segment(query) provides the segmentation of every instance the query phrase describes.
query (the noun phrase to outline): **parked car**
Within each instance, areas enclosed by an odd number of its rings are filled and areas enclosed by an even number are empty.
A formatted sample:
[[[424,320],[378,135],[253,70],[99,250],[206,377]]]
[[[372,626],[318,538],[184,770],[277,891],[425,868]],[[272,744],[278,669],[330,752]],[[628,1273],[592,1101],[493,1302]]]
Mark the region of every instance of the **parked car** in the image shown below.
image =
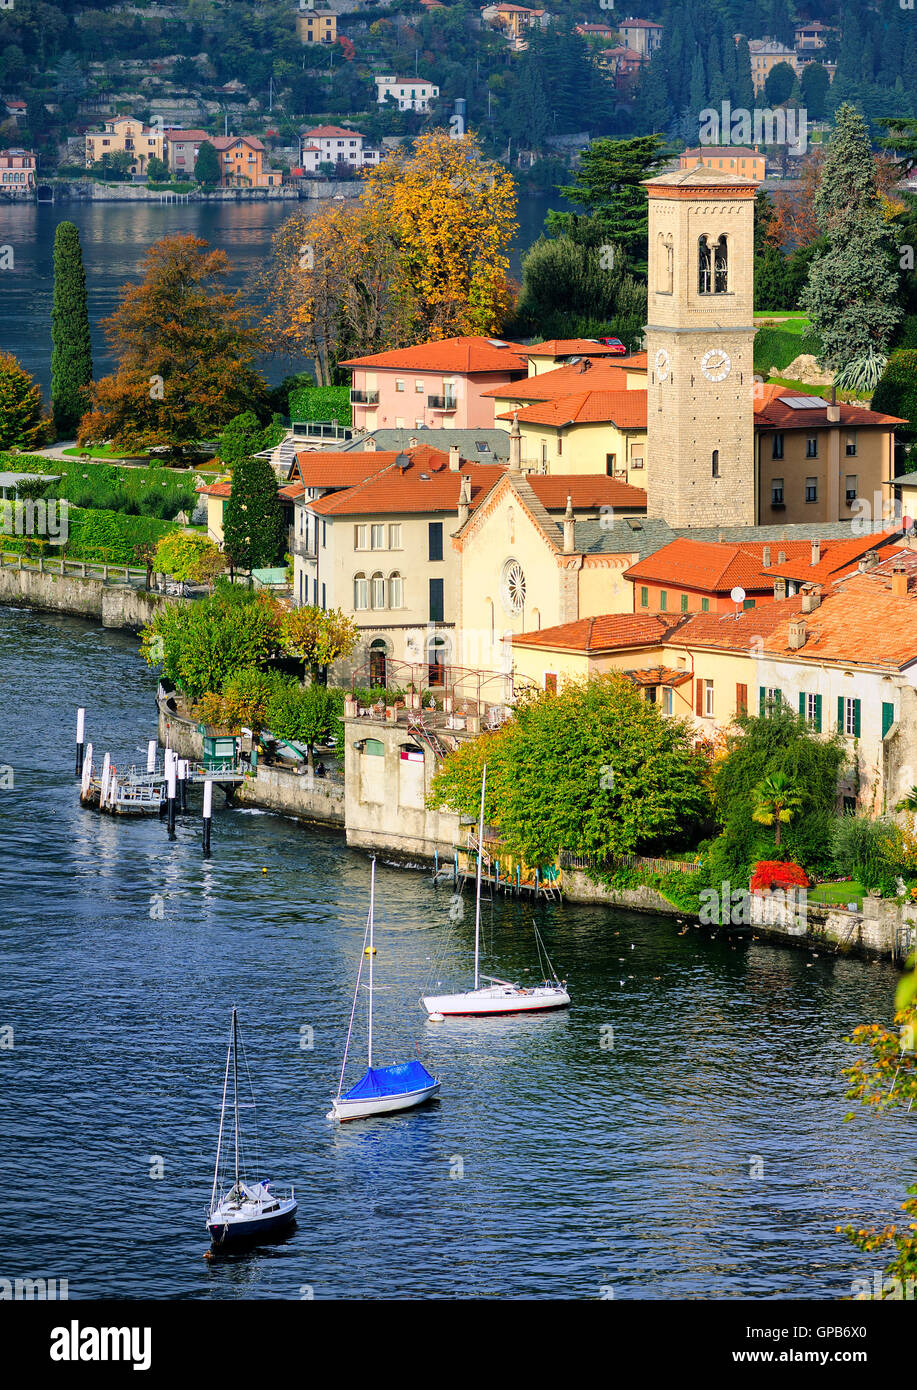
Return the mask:
[[[603,345],[611,349],[617,354],[627,355],[628,350],[623,342],[619,339],[612,337],[601,337],[598,341]]]

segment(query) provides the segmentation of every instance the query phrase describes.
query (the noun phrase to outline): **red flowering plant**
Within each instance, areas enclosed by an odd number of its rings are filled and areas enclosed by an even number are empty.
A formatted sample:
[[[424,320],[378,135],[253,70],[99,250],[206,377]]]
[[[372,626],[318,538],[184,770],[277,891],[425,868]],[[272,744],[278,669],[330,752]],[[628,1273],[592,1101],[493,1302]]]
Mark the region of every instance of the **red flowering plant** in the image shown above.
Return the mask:
[[[808,888],[810,881],[802,867],[792,862],[774,861],[759,861],[755,866],[750,885],[751,892],[798,887]]]

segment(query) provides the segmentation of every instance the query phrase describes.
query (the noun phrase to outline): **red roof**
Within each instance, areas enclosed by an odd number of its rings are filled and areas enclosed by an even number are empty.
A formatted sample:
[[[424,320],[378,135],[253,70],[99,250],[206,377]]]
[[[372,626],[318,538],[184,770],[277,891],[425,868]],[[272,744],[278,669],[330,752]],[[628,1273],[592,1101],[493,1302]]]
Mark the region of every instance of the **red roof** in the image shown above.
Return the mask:
[[[523,349],[530,356],[540,355],[565,356],[577,355],[591,357],[614,356],[623,357],[618,349],[612,348],[596,339],[575,338],[573,339],[558,339],[546,340]]]
[[[693,157],[702,158],[706,156],[727,157],[753,157],[765,158],[764,154],[749,147],[731,146],[705,146],[684,150],[680,158]]]
[[[586,390],[525,406],[516,412],[504,412],[496,418],[511,419],[517,413],[519,421],[558,427],[573,424],[611,422],[621,429],[647,429],[647,393],[645,389],[629,390]]]
[[[611,391],[625,391],[627,387],[627,373],[619,360],[596,360],[586,359],[582,362],[564,365],[545,372],[483,391],[481,397],[533,401],[549,400],[588,389],[603,389]]]
[[[828,424],[827,413],[829,402],[823,401],[810,409],[788,406],[785,399],[817,397],[817,391],[809,393],[769,383],[756,384],[754,396],[755,403],[754,412],[756,428],[798,429],[824,427]],[[901,418],[882,414],[839,401],[840,424],[852,427],[872,427],[909,423]]]
[[[356,130],[332,125],[326,125],[313,128],[303,133],[303,138],[309,139],[314,138],[349,138],[364,139],[365,137],[362,133]]]
[[[660,644],[672,623],[660,617],[636,614],[611,614],[581,619],[553,627],[512,636],[513,645],[547,648],[588,653],[626,648]]]
[[[811,564],[811,543],[807,545],[794,554],[783,542],[776,549],[785,551],[788,557],[785,563],[774,565],[769,573],[803,583],[831,584],[855,569],[860,559],[872,550],[889,552],[899,550],[897,529],[844,540],[830,540],[820,542],[820,558],[816,565]]]
[[[167,128],[163,131],[164,138],[169,141],[188,141],[199,142],[206,141],[210,138],[206,131],[197,129],[189,129]]]
[[[775,565],[765,569],[763,565],[764,542],[734,544],[678,538],[642,559],[625,571],[625,577],[634,582],[668,584],[709,593],[729,593],[733,587],[740,586],[749,591],[763,592],[773,588],[773,575],[782,572]],[[807,563],[811,555],[811,541],[773,543],[771,550],[774,558],[779,551],[804,557]]]
[[[557,475],[527,474],[526,479],[540,501],[548,511],[564,510],[569,495],[574,509],[595,509],[606,505],[614,508],[646,511],[646,493],[641,489],[602,474],[584,475],[575,474]]]
[[[481,337],[456,337],[383,352],[342,362],[341,366],[465,373],[486,372],[527,372],[525,349],[517,344],[507,343],[501,347],[493,345],[497,341]]]
[[[332,493],[309,505],[311,510],[324,516],[343,515],[370,515],[413,513],[457,512],[462,474],[471,478],[471,509],[475,507],[505,472],[501,466],[462,463],[459,471],[450,470],[447,455],[426,445],[407,450],[410,463],[403,469],[393,462],[352,488]]]
[[[316,488],[348,488],[354,486],[369,476],[394,463],[399,451],[366,451],[358,452],[304,451],[296,454],[297,470],[304,486]]]
[[[229,498],[231,490],[231,481],[227,480],[205,485],[201,485],[196,488],[197,493],[203,495],[224,498]]]
[[[263,151],[265,147],[257,137],[248,135],[214,137],[210,140],[216,150],[226,150],[237,144],[245,144],[254,149]]]

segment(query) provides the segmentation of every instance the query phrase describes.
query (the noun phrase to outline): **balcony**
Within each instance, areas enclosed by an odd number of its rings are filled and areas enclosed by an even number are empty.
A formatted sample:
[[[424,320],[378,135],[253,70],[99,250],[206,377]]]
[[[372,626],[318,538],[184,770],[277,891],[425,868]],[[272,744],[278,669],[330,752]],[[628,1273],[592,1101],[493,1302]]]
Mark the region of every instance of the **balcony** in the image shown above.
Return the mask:
[[[352,405],[369,406],[374,406],[379,404],[379,390],[361,391],[352,389],[350,393],[350,401]]]
[[[299,536],[295,534],[294,528],[290,527],[288,531],[288,544],[290,553],[303,559],[315,561],[316,557],[316,551],[314,539],[310,539],[306,536]]]
[[[427,395],[427,406],[432,410],[443,412],[455,412],[457,403],[455,397],[451,395]]]

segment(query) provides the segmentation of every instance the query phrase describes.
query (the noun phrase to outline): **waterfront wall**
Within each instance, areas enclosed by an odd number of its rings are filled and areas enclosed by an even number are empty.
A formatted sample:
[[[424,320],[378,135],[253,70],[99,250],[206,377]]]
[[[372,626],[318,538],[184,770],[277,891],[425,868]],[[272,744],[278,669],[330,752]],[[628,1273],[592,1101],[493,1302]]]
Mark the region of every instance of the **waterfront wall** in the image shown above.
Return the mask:
[[[194,203],[272,201],[296,201],[301,195],[295,185],[287,184],[272,188],[217,188],[203,194],[196,185],[188,187],[187,193],[177,194],[148,188],[145,184],[103,183],[92,180],[80,180],[54,183],[55,201],[94,201],[112,203],[126,203],[143,202],[160,203],[180,197]],[[331,197],[331,193],[323,195],[307,195]]]
[[[462,838],[458,815],[430,810],[425,805],[438,762],[433,749],[421,746],[403,723],[389,724],[357,717],[344,720],[345,762],[345,825],[348,844],[359,848],[380,849],[407,861],[432,861],[437,854],[451,861],[454,847]]]
[[[103,626],[137,632],[152,619],[156,612],[166,601],[163,596],[155,595],[126,583],[118,583],[98,577],[56,573],[46,568],[42,570],[2,566],[0,570],[0,604],[64,613],[99,621]]]

